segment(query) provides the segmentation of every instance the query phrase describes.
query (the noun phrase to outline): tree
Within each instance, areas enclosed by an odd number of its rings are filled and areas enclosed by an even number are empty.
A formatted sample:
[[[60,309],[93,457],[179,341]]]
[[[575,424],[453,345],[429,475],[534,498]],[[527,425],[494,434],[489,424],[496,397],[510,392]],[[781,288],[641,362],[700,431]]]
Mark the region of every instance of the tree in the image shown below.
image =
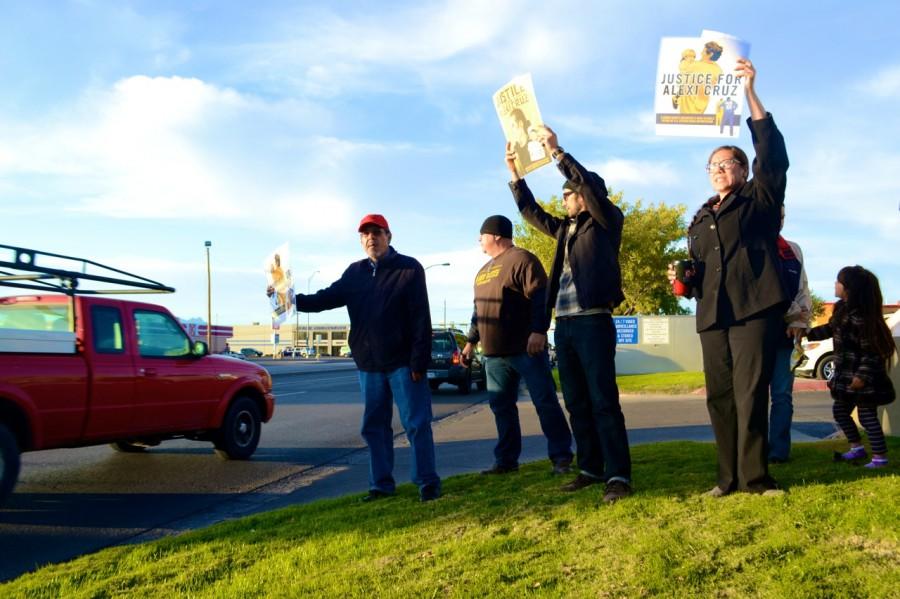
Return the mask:
[[[825,314],[825,306],[826,300],[814,292],[810,292],[811,299],[812,311],[811,320],[815,320]]]
[[[641,199],[632,204],[624,201],[622,192],[613,193],[610,189],[610,199],[623,211],[625,218],[619,258],[622,271],[624,302],[615,310],[615,314],[686,314],[690,311],[682,307],[672,292],[665,273],[669,264],[674,261],[687,258],[687,250],[679,243],[684,239],[686,227],[684,216],[686,209],[684,205],[669,206],[662,204],[644,206]],[[549,274],[555,252],[556,240],[536,230],[522,219],[516,224],[514,238],[517,245],[534,253],[540,260]],[[566,216],[561,197],[551,196],[550,201],[537,200],[538,204],[549,213],[558,216]]]

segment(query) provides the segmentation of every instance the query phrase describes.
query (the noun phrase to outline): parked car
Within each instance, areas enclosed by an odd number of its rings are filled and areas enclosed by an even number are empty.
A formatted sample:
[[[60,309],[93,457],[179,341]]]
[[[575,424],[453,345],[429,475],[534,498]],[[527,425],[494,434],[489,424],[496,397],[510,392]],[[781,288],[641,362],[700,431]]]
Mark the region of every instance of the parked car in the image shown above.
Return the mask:
[[[242,348],[240,351],[241,354],[248,358],[254,358],[263,357],[263,353],[253,348]]]
[[[476,353],[473,357],[471,364],[467,367],[462,364],[462,350],[466,343],[466,337],[461,331],[454,329],[435,329],[432,333],[431,361],[428,366],[427,375],[431,389],[436,391],[442,383],[449,383],[457,386],[460,393],[469,394],[473,382],[480,391],[486,389],[486,378],[480,354]]]
[[[240,353],[229,350],[226,350],[217,355],[235,358],[243,360],[247,360],[247,357]]]
[[[834,374],[834,355],[832,339],[831,338],[820,341],[805,341],[802,343],[805,358],[797,368],[794,373],[802,376],[823,379],[829,382]]]
[[[211,442],[220,458],[246,460],[254,453],[260,440],[261,424],[272,419],[274,408],[271,375],[258,365],[208,353],[206,342],[193,341],[167,309],[148,303],[112,299],[86,290],[88,281],[128,284],[115,278],[129,274],[112,268],[109,276],[82,274],[81,266],[65,270],[40,267],[41,252],[1,246],[16,252],[15,262],[0,261],[0,285],[34,290],[33,295],[0,297],[0,503],[12,492],[21,466],[21,452],[109,444],[119,452],[141,452],[168,439],[181,438]],[[142,278],[135,287],[171,292],[175,290]],[[40,273],[41,286],[25,282],[24,273]],[[62,283],[53,285],[54,275]]]
[[[283,349],[280,353],[281,358],[297,358],[302,357],[303,349],[298,347],[290,347]]]

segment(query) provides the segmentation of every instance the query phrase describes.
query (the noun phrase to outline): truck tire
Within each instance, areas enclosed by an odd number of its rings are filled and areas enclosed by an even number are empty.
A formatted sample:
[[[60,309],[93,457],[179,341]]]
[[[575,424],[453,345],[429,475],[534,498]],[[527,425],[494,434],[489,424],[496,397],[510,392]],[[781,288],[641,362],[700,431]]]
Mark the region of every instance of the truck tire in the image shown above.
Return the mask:
[[[226,412],[222,425],[218,432],[215,447],[216,454],[222,459],[231,460],[245,460],[250,458],[257,448],[261,434],[261,420],[260,411],[255,401],[246,396],[240,396],[235,399]]]
[[[0,423],[0,505],[2,505],[11,493],[16,483],[20,468],[20,457],[19,448],[15,438],[9,429],[4,424]]]

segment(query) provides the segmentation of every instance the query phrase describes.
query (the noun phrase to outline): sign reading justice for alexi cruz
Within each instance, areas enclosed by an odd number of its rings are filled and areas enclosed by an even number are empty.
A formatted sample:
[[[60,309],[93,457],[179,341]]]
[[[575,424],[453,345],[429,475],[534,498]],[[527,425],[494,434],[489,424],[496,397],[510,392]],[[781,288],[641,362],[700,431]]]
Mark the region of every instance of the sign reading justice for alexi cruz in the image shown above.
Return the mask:
[[[739,136],[741,118],[745,103],[742,77],[735,73],[737,58],[748,58],[750,44],[726,34],[704,30],[699,38],[662,38],[655,87],[656,135],[729,138]]]

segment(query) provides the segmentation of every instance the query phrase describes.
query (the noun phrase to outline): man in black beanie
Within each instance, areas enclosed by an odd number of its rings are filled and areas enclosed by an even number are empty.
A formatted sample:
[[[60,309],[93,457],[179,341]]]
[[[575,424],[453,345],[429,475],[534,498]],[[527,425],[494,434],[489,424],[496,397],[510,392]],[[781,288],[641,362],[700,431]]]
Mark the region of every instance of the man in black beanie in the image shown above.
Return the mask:
[[[615,376],[616,334],[611,312],[624,299],[618,258],[624,219],[622,211],[609,200],[604,181],[599,175],[586,169],[558,145],[556,134],[546,126],[539,136],[564,177],[563,200],[568,218],[555,217],[539,207],[525,182],[515,171],[515,154],[507,144],[506,162],[512,176],[509,184],[521,215],[532,226],[558,241],[550,278],[546,311],[556,310],[555,342],[562,389],[576,444],[579,476],[562,488],[566,491],[575,491],[597,483],[605,483],[604,501],[610,503],[632,494],[630,449]]]
[[[521,452],[521,431],[517,407],[519,382],[524,379],[537,413],[542,430],[548,442],[548,453],[555,474],[569,473],[573,457],[571,448],[572,436],[557,397],[547,352],[547,330],[549,326],[549,315],[545,308],[547,277],[539,260],[531,253],[513,245],[513,225],[509,219],[501,215],[487,217],[481,228],[480,245],[491,260],[481,268],[474,281],[474,309],[467,343],[462,352],[465,363],[469,362],[476,344],[482,342],[489,403],[494,416],[499,439],[494,449],[494,465],[481,473],[486,475],[505,474],[518,470],[518,459]]]

